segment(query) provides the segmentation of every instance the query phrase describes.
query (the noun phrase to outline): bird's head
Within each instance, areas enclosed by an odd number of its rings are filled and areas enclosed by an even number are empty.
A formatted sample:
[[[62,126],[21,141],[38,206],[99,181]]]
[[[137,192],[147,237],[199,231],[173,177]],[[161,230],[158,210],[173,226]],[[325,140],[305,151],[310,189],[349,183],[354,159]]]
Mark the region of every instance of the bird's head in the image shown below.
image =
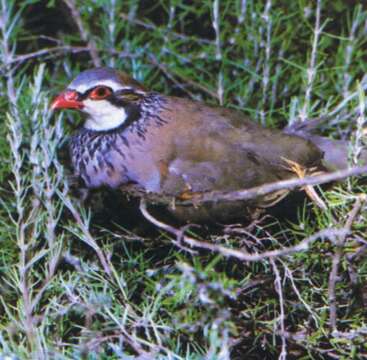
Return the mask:
[[[66,90],[57,96],[53,101],[51,105],[51,109],[77,109],[87,114],[88,116],[84,126],[89,129],[97,131],[107,131],[118,127],[139,114],[140,103],[146,94],[144,87],[136,81],[125,74],[117,71],[111,68],[103,67],[85,71],[79,74],[69,85]]]

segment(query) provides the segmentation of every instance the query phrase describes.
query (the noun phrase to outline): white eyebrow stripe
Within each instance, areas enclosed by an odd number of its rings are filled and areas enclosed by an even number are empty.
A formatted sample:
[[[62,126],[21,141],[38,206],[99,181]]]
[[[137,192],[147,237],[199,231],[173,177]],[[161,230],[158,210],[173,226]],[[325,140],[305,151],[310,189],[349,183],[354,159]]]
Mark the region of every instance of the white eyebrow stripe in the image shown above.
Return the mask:
[[[124,86],[111,80],[102,80],[104,81],[98,80],[100,81],[95,81],[88,84],[82,84],[74,87],[72,82],[69,86],[69,88],[75,90],[80,93],[84,93],[88,90],[94,87],[99,86],[105,86],[110,87],[113,91],[122,90],[136,90],[128,86]]]

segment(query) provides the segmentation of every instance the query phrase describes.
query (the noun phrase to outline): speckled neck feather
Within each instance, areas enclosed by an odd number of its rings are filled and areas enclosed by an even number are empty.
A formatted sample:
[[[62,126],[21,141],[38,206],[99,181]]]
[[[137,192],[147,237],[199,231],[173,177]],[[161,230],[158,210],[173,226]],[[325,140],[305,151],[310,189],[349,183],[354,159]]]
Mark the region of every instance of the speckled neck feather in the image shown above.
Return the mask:
[[[131,110],[127,105],[128,113],[128,117],[126,121],[118,127],[113,129],[102,131],[96,131],[82,127],[70,140],[70,150],[72,162],[75,170],[75,174],[83,179],[86,186],[92,188],[104,185],[113,187],[117,187],[123,183],[128,181],[128,168],[125,161],[134,156],[130,144],[131,139],[145,140],[147,129],[152,126],[159,127],[164,125],[166,121],[160,117],[160,112],[164,107],[165,101],[163,97],[155,93],[149,93],[137,104],[131,105]]]

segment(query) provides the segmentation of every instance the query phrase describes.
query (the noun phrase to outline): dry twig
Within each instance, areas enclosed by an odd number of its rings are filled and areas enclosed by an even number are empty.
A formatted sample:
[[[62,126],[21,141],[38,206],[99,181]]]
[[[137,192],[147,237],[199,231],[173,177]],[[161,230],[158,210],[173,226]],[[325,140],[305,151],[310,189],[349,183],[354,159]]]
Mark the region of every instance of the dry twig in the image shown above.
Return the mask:
[[[121,13],[120,16],[123,20],[128,21],[128,22],[142,27],[148,30],[151,30],[156,31],[160,30],[158,26],[152,23],[145,22],[141,20],[132,17],[125,13]],[[195,36],[188,36],[182,33],[179,33],[171,30],[170,32],[170,36],[172,36],[178,39],[189,41],[195,41],[202,44],[208,44],[210,45],[214,43],[214,41],[209,39],[202,38]],[[161,31],[163,32],[166,30],[162,29]]]
[[[141,198],[140,209],[144,217],[155,226],[170,233],[190,247],[204,249],[218,253],[226,257],[233,257],[246,262],[252,262],[279,257],[292,254],[301,251],[307,250],[312,243],[319,239],[328,239],[332,240],[336,237],[342,236],[346,236],[347,229],[328,229],[322,230],[304,239],[296,245],[282,249],[266,251],[262,253],[256,253],[252,254],[241,250],[231,249],[224,246],[211,243],[195,239],[184,234],[182,229],[178,229],[155,218],[148,212],[145,200]]]
[[[248,189],[230,192],[221,192],[217,191],[203,194],[196,199],[194,196],[193,200],[196,203],[202,203],[219,201],[252,200],[276,191],[287,189],[288,190],[293,190],[300,187],[309,186],[320,185],[336,181],[339,181],[352,176],[367,175],[367,166],[357,166],[349,169],[340,170],[315,176],[308,176],[301,179],[295,178],[266,184]],[[187,204],[191,202],[186,201],[182,204]]]
[[[158,60],[154,55],[150,54],[149,57],[150,62],[166,75],[168,78],[192,97],[194,97],[193,93],[184,88],[181,83],[183,82],[197,89],[206,93],[206,94],[219,101],[220,100],[217,93],[211,90],[207,87],[197,82],[196,82],[189,78],[177,73],[172,71],[168,66]],[[176,80],[177,77],[181,80]]]
[[[280,313],[279,317],[280,329],[282,345],[281,353],[279,357],[279,360],[286,360],[287,356],[287,346],[285,334],[285,319],[284,302],[284,298],[282,286],[282,281],[279,270],[274,259],[271,258],[270,261],[271,264],[275,275],[275,282],[274,280],[276,292],[278,293],[279,301]]]
[[[295,178],[269,183],[248,189],[227,192],[217,191],[208,192],[197,194],[193,194],[189,200],[185,200],[175,199],[174,204],[182,206],[198,206],[205,203],[224,201],[228,202],[241,200],[244,201],[250,201],[277,191],[284,190],[293,190],[297,188],[301,188],[307,186],[314,186],[342,180],[354,176],[367,175],[367,166],[357,166],[349,169],[341,170],[314,176],[307,176],[301,179]],[[155,204],[172,205],[172,196],[160,194],[147,193],[138,186],[134,184],[130,184],[121,187],[121,190],[133,196],[144,198],[151,203]]]
[[[101,61],[98,54],[96,44],[94,40],[90,35],[86,29],[84,27],[82,19],[80,13],[74,0],[63,0],[70,10],[73,19],[78,28],[82,40],[86,42],[93,62],[95,67],[101,66]]]

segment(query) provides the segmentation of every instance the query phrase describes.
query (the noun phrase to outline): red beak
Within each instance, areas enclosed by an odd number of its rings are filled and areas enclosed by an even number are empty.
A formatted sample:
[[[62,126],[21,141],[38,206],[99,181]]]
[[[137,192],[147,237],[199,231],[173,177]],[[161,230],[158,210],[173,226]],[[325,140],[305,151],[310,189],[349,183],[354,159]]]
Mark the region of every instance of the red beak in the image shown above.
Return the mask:
[[[79,100],[79,95],[76,91],[72,90],[68,90],[58,95],[53,101],[51,105],[51,109],[53,110],[60,109],[81,109],[84,107],[83,103]]]

